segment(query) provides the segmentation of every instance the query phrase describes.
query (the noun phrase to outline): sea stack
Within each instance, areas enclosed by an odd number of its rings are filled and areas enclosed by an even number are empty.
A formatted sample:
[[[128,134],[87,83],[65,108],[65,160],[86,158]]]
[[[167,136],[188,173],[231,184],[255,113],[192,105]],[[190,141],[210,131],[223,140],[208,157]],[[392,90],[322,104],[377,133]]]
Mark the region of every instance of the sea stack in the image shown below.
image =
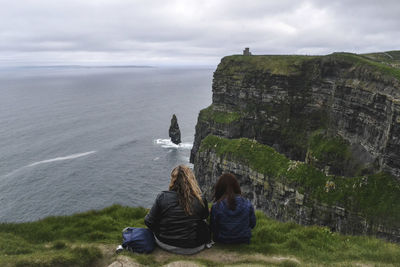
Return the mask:
[[[169,130],[169,137],[170,137],[172,142],[177,145],[181,143],[181,135],[179,127],[177,120],[177,118],[175,114],[174,113],[171,120],[171,124]]]

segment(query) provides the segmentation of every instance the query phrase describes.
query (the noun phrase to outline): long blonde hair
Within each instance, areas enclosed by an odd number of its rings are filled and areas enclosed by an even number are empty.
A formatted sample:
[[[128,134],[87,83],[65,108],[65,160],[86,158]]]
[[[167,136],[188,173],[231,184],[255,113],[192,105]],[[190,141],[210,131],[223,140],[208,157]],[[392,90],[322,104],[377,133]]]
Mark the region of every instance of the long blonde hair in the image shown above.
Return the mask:
[[[171,175],[171,181],[169,186],[169,190],[177,192],[179,198],[179,202],[182,207],[187,215],[192,215],[192,203],[195,197],[204,206],[201,196],[201,191],[195,178],[194,174],[190,168],[183,165],[179,165],[172,170]]]

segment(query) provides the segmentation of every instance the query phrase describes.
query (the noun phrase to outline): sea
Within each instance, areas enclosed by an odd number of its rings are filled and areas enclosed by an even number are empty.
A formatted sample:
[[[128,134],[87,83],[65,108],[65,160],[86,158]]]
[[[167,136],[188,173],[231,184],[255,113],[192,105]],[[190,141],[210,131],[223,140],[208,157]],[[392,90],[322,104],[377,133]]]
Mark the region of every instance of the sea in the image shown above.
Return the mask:
[[[211,104],[212,93],[211,88],[214,67],[98,67],[58,66],[54,67],[25,67],[0,69],[0,222],[24,222],[37,220],[49,216],[67,215],[90,210],[98,210],[114,204],[151,207],[157,194],[168,189],[171,169],[180,164],[190,165],[189,157],[194,138],[195,128],[199,111]],[[179,145],[172,144],[167,133],[173,113],[177,116],[183,142]]]

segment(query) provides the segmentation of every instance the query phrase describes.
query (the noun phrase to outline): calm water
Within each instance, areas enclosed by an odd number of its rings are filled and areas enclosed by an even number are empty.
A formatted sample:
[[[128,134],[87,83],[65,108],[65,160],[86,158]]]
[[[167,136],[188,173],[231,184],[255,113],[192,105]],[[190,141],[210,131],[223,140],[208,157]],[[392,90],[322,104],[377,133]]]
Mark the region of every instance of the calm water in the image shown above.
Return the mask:
[[[157,193],[168,188],[170,170],[178,164],[188,163],[198,111],[211,103],[211,85],[213,69],[133,68],[25,68],[27,69],[0,70],[0,222],[36,220],[51,215],[61,215],[105,207],[117,203],[125,205],[150,207]],[[183,144],[177,148],[167,140],[170,120],[173,113],[177,115],[181,130]]]

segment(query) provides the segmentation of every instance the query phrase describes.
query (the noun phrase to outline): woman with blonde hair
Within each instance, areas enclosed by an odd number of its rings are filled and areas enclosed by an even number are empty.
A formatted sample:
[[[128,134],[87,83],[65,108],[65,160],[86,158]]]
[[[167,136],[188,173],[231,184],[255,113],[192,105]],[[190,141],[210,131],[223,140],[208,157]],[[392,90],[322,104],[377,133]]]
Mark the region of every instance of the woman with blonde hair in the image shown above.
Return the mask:
[[[156,242],[160,247],[168,251],[180,254],[193,254],[201,251],[210,240],[210,234],[208,226],[205,222],[209,215],[208,204],[205,198],[202,197],[201,192],[192,170],[188,167],[180,164],[171,171],[171,180],[168,191],[162,191],[157,197],[151,209],[145,218],[145,223],[149,229],[153,231]]]

